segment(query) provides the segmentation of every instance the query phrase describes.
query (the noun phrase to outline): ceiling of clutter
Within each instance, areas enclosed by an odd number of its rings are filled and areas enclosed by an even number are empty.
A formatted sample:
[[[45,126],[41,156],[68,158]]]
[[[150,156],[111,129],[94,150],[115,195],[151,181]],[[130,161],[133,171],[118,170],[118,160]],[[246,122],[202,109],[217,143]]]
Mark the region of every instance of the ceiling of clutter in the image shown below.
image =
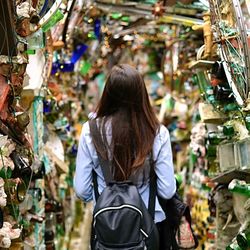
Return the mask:
[[[83,39],[84,35],[92,39],[100,26],[104,33],[112,34],[115,40],[122,36],[126,36],[125,39],[133,39],[125,35],[127,35],[135,32],[142,33],[154,34],[162,30],[162,26],[167,23],[173,23],[190,26],[196,23],[203,23],[201,13],[208,9],[208,4],[207,0],[193,1],[184,0],[180,1],[160,1],[158,2],[153,0],[143,1],[123,1],[119,0],[115,1],[102,0],[94,1],[72,0],[61,4],[60,8],[66,12],[65,19],[66,24],[64,27],[64,41],[66,38],[66,31],[69,39],[74,34],[81,33]],[[81,21],[78,17],[82,17]]]
[[[202,14],[209,9],[209,4],[207,0],[197,0],[199,1],[185,0],[177,1],[171,0],[157,1],[153,0],[139,1],[107,0],[90,1],[90,0],[71,0],[62,3],[60,7],[66,14],[64,16],[65,21],[61,28],[64,31],[60,31],[60,26],[52,34],[53,41],[58,40],[62,33],[62,41],[68,45],[72,44],[74,48],[78,44],[85,42],[87,45],[91,43],[92,51],[102,48],[104,54],[109,52],[109,49],[123,44],[128,45],[133,42],[133,47],[137,44],[143,44],[142,39],[146,42],[150,41],[156,43],[165,43],[168,36],[173,36],[171,25],[178,25],[187,27],[187,33],[189,28],[194,25],[203,23]],[[105,48],[98,46],[96,40],[101,40],[105,43]]]

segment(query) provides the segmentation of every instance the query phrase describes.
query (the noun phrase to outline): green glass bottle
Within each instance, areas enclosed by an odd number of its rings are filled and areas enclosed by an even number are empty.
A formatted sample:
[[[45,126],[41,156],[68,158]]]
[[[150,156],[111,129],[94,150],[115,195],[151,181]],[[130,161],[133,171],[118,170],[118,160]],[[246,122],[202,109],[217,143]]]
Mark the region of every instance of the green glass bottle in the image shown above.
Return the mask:
[[[36,50],[28,49],[27,51],[26,49],[26,54],[31,55],[35,55],[36,54]]]
[[[250,115],[247,115],[245,118],[246,129],[247,128],[250,132]]]
[[[210,157],[216,157],[217,148],[216,145],[214,145],[208,144],[206,147],[207,151],[207,155],[205,156]]]
[[[237,240],[238,245],[243,249],[246,250],[250,248],[250,230],[248,231],[244,231],[238,234],[236,238]]]
[[[46,32],[51,28],[64,17],[63,13],[58,9],[49,19],[42,27],[43,32]]]
[[[228,186],[228,189],[232,192],[241,193],[239,194],[245,195],[249,197],[250,197],[250,184],[249,184],[244,181],[239,180],[235,179],[231,181]]]
[[[243,250],[238,244],[235,240],[233,243],[226,247],[226,250]]]
[[[233,103],[231,103],[223,106],[225,107],[223,108],[224,112],[228,112],[235,111],[239,109],[238,105]]]
[[[111,15],[112,18],[114,19],[118,19],[122,17],[122,13],[118,12],[113,12]]]
[[[80,73],[85,76],[89,71],[91,67],[92,66],[90,62],[86,61],[82,61],[80,67]]]
[[[223,133],[225,136],[229,136],[230,137],[234,136],[235,133],[234,128],[232,125],[224,125],[223,128]]]
[[[0,177],[4,179],[10,179],[12,175],[12,171],[10,167],[6,167],[8,168],[2,168],[0,171]]]

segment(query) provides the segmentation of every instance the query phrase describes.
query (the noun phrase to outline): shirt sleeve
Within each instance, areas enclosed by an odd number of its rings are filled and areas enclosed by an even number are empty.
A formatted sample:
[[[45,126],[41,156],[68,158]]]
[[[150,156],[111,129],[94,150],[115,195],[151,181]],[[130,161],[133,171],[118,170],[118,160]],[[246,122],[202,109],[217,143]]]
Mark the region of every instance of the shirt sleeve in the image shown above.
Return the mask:
[[[88,124],[86,122],[83,126],[81,134],[79,141],[77,156],[76,161],[76,169],[74,179],[74,188],[77,196],[81,199],[86,202],[90,201],[93,199],[93,195],[92,190],[93,192],[92,177],[92,172],[94,165],[86,142],[87,140],[87,130],[89,130]]]
[[[160,129],[158,141],[160,145],[160,146],[156,159],[155,166],[155,170],[157,177],[157,185],[158,195],[164,199],[168,199],[172,198],[176,191],[176,182],[174,174],[174,169],[173,162],[171,145],[169,133],[166,127],[161,125]]]

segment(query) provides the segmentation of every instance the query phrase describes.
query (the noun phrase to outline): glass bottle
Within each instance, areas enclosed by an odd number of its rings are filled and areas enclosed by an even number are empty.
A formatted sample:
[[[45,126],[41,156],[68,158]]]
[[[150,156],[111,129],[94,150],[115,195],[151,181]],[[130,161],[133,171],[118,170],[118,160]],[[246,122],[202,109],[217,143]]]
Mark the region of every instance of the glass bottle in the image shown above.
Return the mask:
[[[49,19],[42,27],[43,32],[46,32],[51,28],[64,17],[63,13],[59,10],[57,10]]]
[[[250,230],[246,231],[244,231],[238,234],[236,238],[237,240],[238,245],[243,249],[245,250],[246,248],[246,250],[250,248]]]
[[[226,250],[243,250],[238,244],[235,240],[233,243],[226,247]]]
[[[250,197],[250,184],[249,184],[244,181],[235,179],[231,181],[228,187],[229,190],[233,192],[239,193],[243,195],[245,195],[249,197]]]

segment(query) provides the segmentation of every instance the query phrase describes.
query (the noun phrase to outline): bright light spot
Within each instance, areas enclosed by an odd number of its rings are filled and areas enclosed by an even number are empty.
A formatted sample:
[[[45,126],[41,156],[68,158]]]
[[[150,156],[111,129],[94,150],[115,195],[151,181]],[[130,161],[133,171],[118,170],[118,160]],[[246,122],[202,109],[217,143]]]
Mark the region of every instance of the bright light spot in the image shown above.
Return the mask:
[[[161,79],[163,79],[163,74],[160,70],[158,73],[157,71],[157,76]]]
[[[123,39],[125,41],[132,41],[134,39],[133,36],[129,35],[125,35]]]

